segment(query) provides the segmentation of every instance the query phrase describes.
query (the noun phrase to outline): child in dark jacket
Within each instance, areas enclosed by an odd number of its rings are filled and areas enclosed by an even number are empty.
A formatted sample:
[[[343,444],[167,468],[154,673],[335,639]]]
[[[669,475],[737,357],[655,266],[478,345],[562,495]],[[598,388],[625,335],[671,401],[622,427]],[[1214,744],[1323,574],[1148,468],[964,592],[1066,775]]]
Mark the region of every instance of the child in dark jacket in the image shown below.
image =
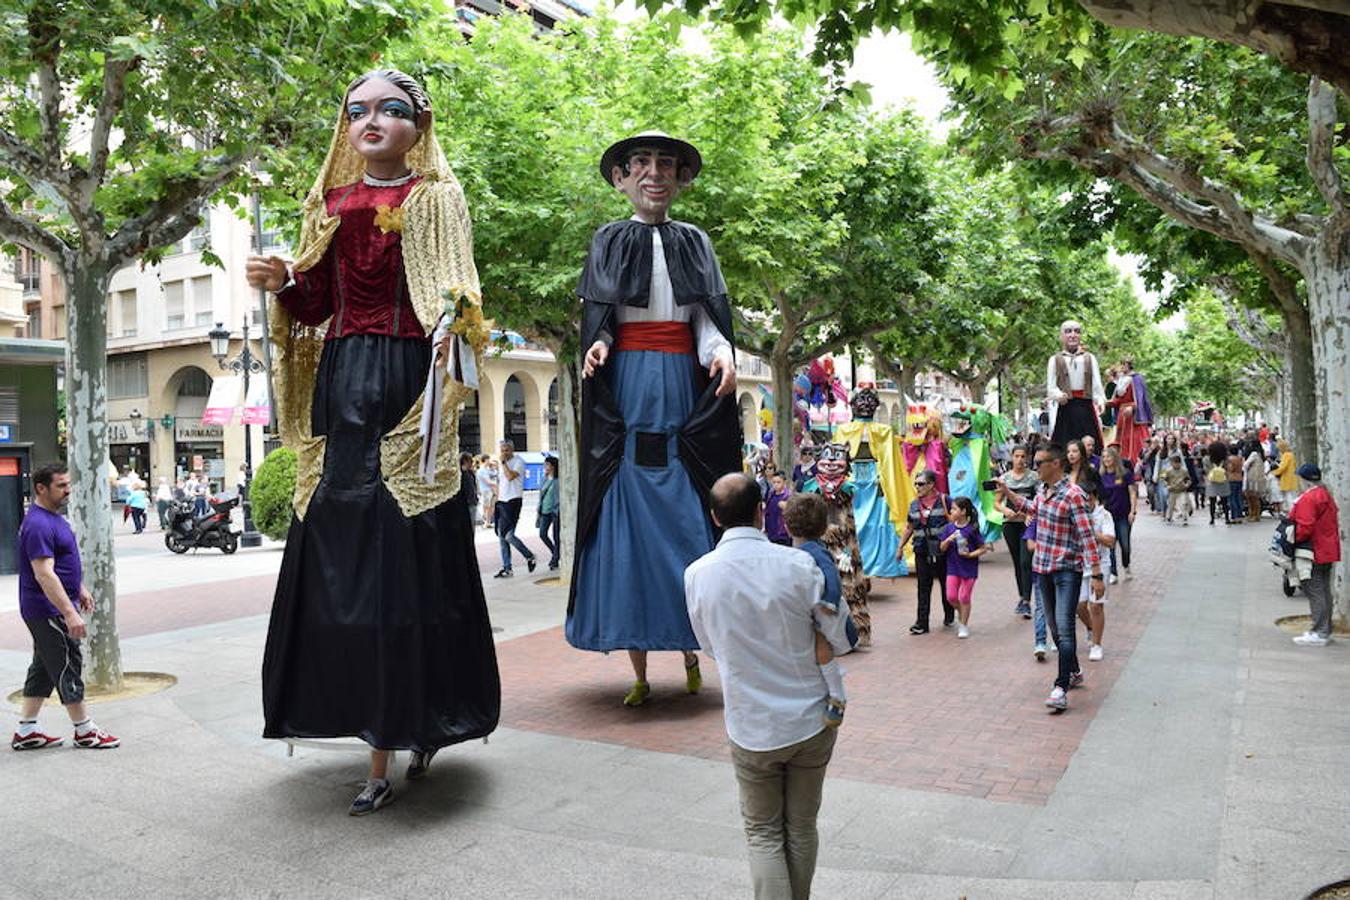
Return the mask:
[[[827,528],[828,512],[824,498],[814,493],[793,494],[784,506],[783,519],[796,547],[808,553],[816,563],[824,578],[823,594],[812,609],[818,624],[821,616],[849,615],[846,608],[841,611],[842,598],[840,578],[834,556],[818,540]],[[830,728],[842,724],[846,703],[842,669],[838,665],[828,641],[818,629],[815,636],[816,659],[830,693],[823,723]],[[857,632],[850,618],[845,626],[851,646],[857,645]]]

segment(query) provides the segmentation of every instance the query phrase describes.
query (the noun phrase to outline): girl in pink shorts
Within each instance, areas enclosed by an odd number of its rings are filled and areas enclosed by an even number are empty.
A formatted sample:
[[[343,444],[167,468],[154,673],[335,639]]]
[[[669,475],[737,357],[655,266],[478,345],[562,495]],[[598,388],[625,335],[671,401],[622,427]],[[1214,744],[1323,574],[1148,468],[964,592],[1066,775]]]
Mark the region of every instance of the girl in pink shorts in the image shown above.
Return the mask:
[[[946,585],[948,601],[957,607],[959,623],[957,637],[963,639],[969,636],[969,617],[974,586],[978,575],[978,558],[992,550],[982,539],[974,506],[970,498],[958,497],[952,500],[951,520],[940,536],[940,549],[946,553]]]

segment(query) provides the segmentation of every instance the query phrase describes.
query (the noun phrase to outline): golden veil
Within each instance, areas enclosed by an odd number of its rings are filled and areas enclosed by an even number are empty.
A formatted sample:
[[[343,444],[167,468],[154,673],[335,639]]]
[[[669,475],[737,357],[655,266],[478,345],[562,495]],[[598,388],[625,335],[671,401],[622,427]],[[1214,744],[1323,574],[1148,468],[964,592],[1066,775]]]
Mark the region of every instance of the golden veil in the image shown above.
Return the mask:
[[[406,158],[411,169],[422,177],[403,203],[402,253],[410,301],[425,332],[430,336],[444,312],[455,317],[450,329],[472,347],[476,371],[481,371],[481,355],[490,335],[482,317],[480,284],[472,254],[472,226],[462,188],[452,173],[430,123]],[[274,297],[269,310],[270,337],[274,346],[274,392],[280,438],[298,454],[293,507],[302,519],[322,473],[326,439],[311,434],[311,406],[327,322],[311,327],[296,321]],[[459,490],[458,439],[459,410],[474,389],[450,378],[445,366],[436,366],[437,377],[443,378],[439,414],[441,439],[436,447],[434,479],[420,475],[422,397],[381,441],[382,480],[408,518],[437,506]],[[348,142],[345,111],[339,112],[328,155],[304,202],[300,242],[294,270],[301,273],[320,263],[341,221],[327,214],[325,195],[330,189],[355,182],[364,175],[365,162]]]

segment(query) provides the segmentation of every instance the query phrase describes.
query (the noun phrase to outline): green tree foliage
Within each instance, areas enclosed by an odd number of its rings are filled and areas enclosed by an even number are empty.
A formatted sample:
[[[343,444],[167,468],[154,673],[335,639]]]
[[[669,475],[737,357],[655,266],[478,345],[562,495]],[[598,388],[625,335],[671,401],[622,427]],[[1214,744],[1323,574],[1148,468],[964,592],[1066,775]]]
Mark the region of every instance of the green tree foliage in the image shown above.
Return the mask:
[[[292,502],[296,481],[296,452],[290,448],[282,447],[269,453],[254,475],[250,483],[250,498],[252,518],[258,530],[273,540],[285,540],[293,517]]]

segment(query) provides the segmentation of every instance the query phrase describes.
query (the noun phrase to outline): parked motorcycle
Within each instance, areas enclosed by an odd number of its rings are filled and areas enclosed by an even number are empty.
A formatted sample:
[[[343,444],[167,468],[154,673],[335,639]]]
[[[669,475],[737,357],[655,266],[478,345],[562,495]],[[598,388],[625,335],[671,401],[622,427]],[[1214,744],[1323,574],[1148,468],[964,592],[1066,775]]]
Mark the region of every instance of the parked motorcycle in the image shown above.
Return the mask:
[[[226,498],[213,498],[209,500],[210,511],[202,516],[195,516],[192,501],[177,501],[171,506],[168,514],[169,528],[165,534],[165,546],[176,555],[186,553],[189,549],[218,548],[225,554],[233,554],[238,548],[239,536],[230,514],[240,503],[240,498],[235,496]]]

